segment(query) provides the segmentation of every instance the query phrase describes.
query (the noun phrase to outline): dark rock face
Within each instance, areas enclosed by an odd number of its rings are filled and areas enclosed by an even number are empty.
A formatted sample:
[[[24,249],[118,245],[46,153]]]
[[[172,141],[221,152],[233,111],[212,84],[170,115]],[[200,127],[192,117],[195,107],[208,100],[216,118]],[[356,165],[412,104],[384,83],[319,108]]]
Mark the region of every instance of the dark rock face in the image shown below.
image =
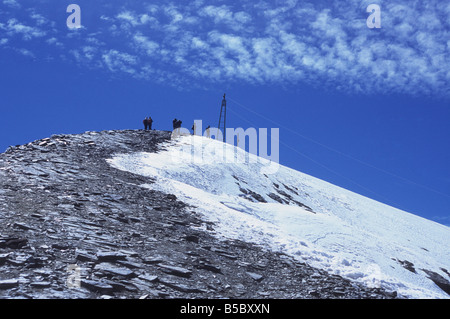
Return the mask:
[[[300,263],[285,255],[264,250],[260,247],[236,240],[219,241],[210,234],[215,225],[204,221],[195,213],[195,208],[177,200],[176,196],[146,189],[139,185],[154,183],[158,181],[114,169],[105,161],[116,153],[153,152],[160,150],[161,143],[170,139],[170,131],[118,131],[90,132],[78,135],[59,135],[12,148],[0,155],[0,298],[273,298],[391,298],[396,295],[377,289],[369,289]]]
[[[393,259],[395,260],[406,269],[413,273],[416,273],[416,271],[414,267],[414,264],[406,260],[401,261],[403,260]]]
[[[435,284],[448,294],[450,295],[450,281],[445,278],[439,274],[430,270],[422,269]]]

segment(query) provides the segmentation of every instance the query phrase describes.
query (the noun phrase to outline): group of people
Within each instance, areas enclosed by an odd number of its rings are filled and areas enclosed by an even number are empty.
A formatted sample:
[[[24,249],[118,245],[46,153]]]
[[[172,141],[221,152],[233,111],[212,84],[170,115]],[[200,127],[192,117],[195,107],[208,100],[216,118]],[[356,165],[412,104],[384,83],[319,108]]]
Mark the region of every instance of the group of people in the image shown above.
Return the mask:
[[[152,126],[153,120],[151,117],[146,117],[143,121],[145,131],[146,130],[152,130]],[[175,130],[181,128],[182,122],[182,121],[175,118],[172,122],[173,126],[173,130]],[[196,128],[195,124],[194,124],[191,129],[192,130],[194,135],[196,134]],[[206,129],[206,131],[209,138],[210,133],[209,132],[210,130],[210,126],[209,125]]]
[[[153,120],[151,117],[146,117],[143,121],[145,131],[146,130],[152,130],[152,126]],[[173,121],[173,129],[181,128],[182,121],[175,118]]]
[[[182,121],[175,118],[172,122],[173,124],[173,128],[174,130],[180,128],[181,128]]]
[[[143,123],[146,131],[147,130],[152,130],[152,125],[153,121],[151,117],[146,117],[143,121]]]

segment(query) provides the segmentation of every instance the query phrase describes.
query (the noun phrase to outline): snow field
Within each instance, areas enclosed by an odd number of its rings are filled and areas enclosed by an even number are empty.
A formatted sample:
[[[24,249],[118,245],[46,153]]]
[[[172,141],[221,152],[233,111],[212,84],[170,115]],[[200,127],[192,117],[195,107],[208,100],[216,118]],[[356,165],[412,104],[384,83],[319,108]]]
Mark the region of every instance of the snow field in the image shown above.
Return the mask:
[[[450,298],[447,294],[434,284],[421,269],[431,270],[448,279],[448,275],[440,268],[450,270],[450,228],[380,203],[321,180],[251,154],[234,146],[199,136],[181,136],[163,145],[164,150],[157,153],[118,154],[108,162],[115,168],[158,179],[157,183],[142,186],[174,194],[182,201],[197,207],[196,211],[216,224],[215,233],[220,238],[232,238],[254,243],[276,251],[281,251],[313,266],[372,287],[379,287],[396,291],[401,295],[411,298]],[[402,266],[400,261],[406,261],[413,263],[415,273]],[[259,194],[259,198],[252,198],[251,194]]]

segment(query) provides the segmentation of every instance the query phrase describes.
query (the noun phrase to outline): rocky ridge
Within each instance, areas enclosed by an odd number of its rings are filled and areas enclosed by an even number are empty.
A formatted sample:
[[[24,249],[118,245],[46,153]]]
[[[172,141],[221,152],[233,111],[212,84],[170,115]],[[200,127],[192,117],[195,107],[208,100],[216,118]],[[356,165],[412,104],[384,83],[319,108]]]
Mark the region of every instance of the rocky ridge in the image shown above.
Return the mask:
[[[114,169],[105,161],[117,153],[154,152],[162,148],[161,143],[171,138],[171,132],[157,131],[126,130],[118,131],[88,132],[76,135],[57,135],[23,145],[9,148],[0,158],[0,298],[202,298],[274,298],[278,299],[307,298],[396,298],[396,293],[362,286],[299,262],[283,254],[268,251],[258,246],[235,240],[220,240],[213,235],[215,225],[204,221],[196,214],[195,209],[178,200],[175,195],[149,190],[139,185],[159,182]]]

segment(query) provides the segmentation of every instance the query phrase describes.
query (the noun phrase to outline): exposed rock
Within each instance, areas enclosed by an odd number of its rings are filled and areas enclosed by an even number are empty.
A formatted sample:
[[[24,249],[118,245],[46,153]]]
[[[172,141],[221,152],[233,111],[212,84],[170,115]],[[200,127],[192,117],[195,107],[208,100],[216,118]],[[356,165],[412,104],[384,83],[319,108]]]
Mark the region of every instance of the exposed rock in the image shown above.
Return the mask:
[[[259,274],[251,272],[246,272],[248,276],[249,275],[253,280],[254,278],[254,280],[259,282],[259,281],[263,280],[263,276]]]
[[[447,274],[448,277],[450,277],[450,272],[446,269],[441,267],[440,270]]]
[[[42,288],[47,288],[51,286],[51,283],[46,281],[41,281],[37,282],[34,282],[30,283],[30,287],[31,285],[33,288],[44,289]]]
[[[210,264],[202,262],[199,266],[198,268],[200,269],[204,269],[210,271],[214,273],[222,273],[221,269],[220,268]]]
[[[333,290],[333,294],[337,296],[345,296],[346,293],[345,292],[342,288],[336,287],[338,288],[334,288]]]
[[[97,261],[97,256],[90,254],[86,251],[82,251],[78,250],[75,253],[75,258],[79,261]]]
[[[6,253],[4,254],[0,254],[0,265],[1,265],[7,261],[9,256],[11,255],[10,253]]]
[[[55,249],[61,250],[65,250],[70,248],[70,246],[66,244],[62,243],[55,243],[54,245],[53,243],[51,247]]]
[[[430,270],[422,269],[435,284],[448,294],[450,295],[450,281],[445,278],[439,274]]]
[[[110,293],[114,291],[114,287],[106,283],[98,281],[84,279],[82,280],[81,281],[81,286],[93,292],[100,293]]]
[[[253,191],[249,190],[247,190],[248,194],[254,199],[258,202],[263,202],[263,203],[267,202],[262,195],[259,194]]]
[[[17,238],[11,237],[9,238],[0,238],[0,248],[5,248],[20,249],[27,245],[28,241],[26,238]]]
[[[187,235],[186,237],[185,235],[185,240],[190,241],[188,242],[193,242],[198,244],[199,242],[199,237],[195,235]]]
[[[163,271],[176,276],[184,277],[188,278],[191,277],[192,273],[193,272],[189,270],[181,267],[178,267],[164,264],[160,264],[158,265]]]
[[[0,280],[0,288],[1,290],[5,289],[9,289],[13,288],[18,287],[19,283],[20,282],[16,279],[9,279],[7,280]]]
[[[145,257],[143,260],[144,263],[147,264],[156,264],[160,263],[164,261],[164,258],[160,256],[156,256],[152,257]]]
[[[282,204],[287,203],[289,202],[283,199],[278,195],[273,193],[269,193],[268,196],[274,200]]]
[[[206,291],[202,289],[196,287],[192,287],[188,285],[180,283],[172,282],[165,279],[159,279],[159,281],[160,283],[176,290],[179,291],[186,293],[206,293]]]
[[[218,241],[211,233],[215,225],[202,219],[195,209],[179,201],[176,196],[145,188],[140,185],[156,183],[153,179],[117,170],[111,167],[107,160],[117,153],[154,152],[159,150],[161,143],[169,140],[172,132],[128,130],[122,131],[87,132],[79,135],[55,135],[50,138],[11,148],[0,156],[0,298],[24,297],[29,298],[275,298],[395,298],[382,290],[356,285],[340,277],[334,277],[284,255],[267,251],[258,246],[236,240]],[[246,182],[235,177],[247,199],[264,203],[264,197],[249,190]],[[282,199],[289,200],[289,193],[296,190],[285,188],[284,195],[274,191]]]
[[[402,261],[403,260],[396,259],[397,262],[401,265],[402,265],[402,267],[408,270],[413,273],[416,273],[416,271],[414,267],[414,264],[406,260]]]
[[[236,259],[238,259],[238,256],[235,255],[230,253],[229,251],[213,247],[212,246],[211,251],[215,252],[224,257],[235,260]]]
[[[111,261],[126,260],[127,255],[123,253],[117,252],[98,252],[97,255],[98,260],[102,262],[103,261]]]
[[[144,275],[139,275],[138,279],[139,278],[150,282],[154,282],[158,280],[158,276],[153,276],[142,274]]]
[[[168,194],[166,197],[167,199],[172,200],[177,200],[177,197],[173,194]]]
[[[100,270],[105,273],[112,276],[117,276],[127,278],[131,278],[136,276],[136,274],[132,271],[127,268],[122,268],[116,267],[106,264],[99,264],[94,267],[94,270]]]
[[[16,222],[13,226],[20,229],[25,230],[35,230],[34,228],[24,223]]]

